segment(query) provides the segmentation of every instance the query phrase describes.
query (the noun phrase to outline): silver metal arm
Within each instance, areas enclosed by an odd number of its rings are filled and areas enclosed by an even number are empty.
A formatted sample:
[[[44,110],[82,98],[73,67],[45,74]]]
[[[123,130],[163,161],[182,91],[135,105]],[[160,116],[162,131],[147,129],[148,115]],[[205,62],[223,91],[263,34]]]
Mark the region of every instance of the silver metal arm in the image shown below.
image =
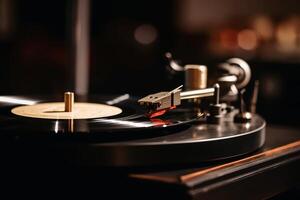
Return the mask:
[[[209,88],[194,90],[187,91],[181,92],[182,85],[178,87],[173,90],[168,92],[161,92],[153,94],[151,94],[139,100],[138,101],[139,104],[148,107],[149,110],[154,111],[173,108],[181,104],[181,100],[188,99],[199,98],[213,96],[215,95],[216,88]]]
[[[180,93],[180,99],[182,100],[184,99],[199,98],[213,96],[214,96],[214,93],[215,89],[213,88],[207,88],[203,89],[199,89],[197,90],[185,91]]]

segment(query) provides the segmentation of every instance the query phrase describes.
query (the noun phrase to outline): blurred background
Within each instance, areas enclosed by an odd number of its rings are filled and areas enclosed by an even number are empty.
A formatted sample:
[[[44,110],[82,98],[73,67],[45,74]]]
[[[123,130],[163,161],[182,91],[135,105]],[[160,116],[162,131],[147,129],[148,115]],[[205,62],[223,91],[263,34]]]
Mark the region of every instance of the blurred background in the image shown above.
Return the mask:
[[[204,64],[208,66],[208,73],[213,70],[218,63],[232,57],[239,57],[244,59],[251,65],[253,72],[253,79],[260,80],[260,91],[258,101],[258,112],[266,118],[269,123],[300,126],[298,122],[300,82],[299,74],[300,70],[300,8],[297,0],[287,0],[283,2],[279,0],[205,0],[123,1],[119,0],[101,1],[90,0],[89,38],[89,94],[120,94],[127,93],[139,96],[162,90],[168,90],[183,83],[183,76],[179,75],[171,76],[166,69],[165,52],[169,52],[183,64]],[[52,95],[61,94],[65,91],[74,89],[74,47],[73,42],[74,8],[75,0],[25,0],[0,0],[0,95],[20,95],[43,94]]]

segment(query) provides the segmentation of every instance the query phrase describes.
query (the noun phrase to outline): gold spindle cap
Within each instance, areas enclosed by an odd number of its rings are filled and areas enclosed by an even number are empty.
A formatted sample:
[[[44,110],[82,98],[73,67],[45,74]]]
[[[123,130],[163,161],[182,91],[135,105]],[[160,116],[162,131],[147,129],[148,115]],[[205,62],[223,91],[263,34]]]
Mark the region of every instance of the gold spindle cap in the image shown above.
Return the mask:
[[[65,111],[66,112],[71,112],[73,111],[74,101],[74,93],[72,92],[65,92],[64,95]]]

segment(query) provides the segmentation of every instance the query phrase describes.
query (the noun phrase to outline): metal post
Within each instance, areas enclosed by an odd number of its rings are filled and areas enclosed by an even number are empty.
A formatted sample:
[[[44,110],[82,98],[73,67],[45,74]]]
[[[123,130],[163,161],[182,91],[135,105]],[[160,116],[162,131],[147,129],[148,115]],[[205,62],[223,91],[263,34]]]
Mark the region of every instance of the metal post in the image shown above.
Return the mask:
[[[75,2],[74,11],[75,11],[73,32],[74,36],[73,38],[74,46],[74,51],[75,83],[75,93],[81,95],[87,95],[89,88],[89,51],[90,29],[90,0],[77,0],[73,2]]]

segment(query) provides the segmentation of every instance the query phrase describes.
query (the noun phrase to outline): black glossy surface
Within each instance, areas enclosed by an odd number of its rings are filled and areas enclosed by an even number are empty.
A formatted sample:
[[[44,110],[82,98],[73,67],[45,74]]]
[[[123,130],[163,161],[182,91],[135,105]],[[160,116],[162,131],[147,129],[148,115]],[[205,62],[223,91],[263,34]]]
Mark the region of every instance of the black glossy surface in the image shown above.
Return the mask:
[[[31,101],[35,103],[43,102],[62,101],[61,98],[29,97],[10,96],[8,100],[0,100],[0,122],[2,125],[0,128],[0,135],[16,136],[24,138],[34,137],[33,139],[45,137],[59,138],[60,137],[70,140],[75,139],[89,139],[105,141],[106,139],[117,141],[122,140],[122,138],[128,139],[133,138],[140,138],[152,136],[155,134],[159,135],[169,133],[175,129],[180,129],[181,130],[197,118],[197,113],[188,109],[182,107],[171,111],[162,116],[152,119],[147,118],[145,115],[145,110],[137,104],[137,99],[133,98],[132,97],[112,105],[122,109],[122,113],[112,117],[92,119],[62,120],[38,119],[18,116],[11,113],[11,109],[16,106],[23,105]],[[98,96],[94,97],[77,97],[75,101],[82,102],[104,103],[114,100],[117,96]],[[73,128],[71,132],[70,128],[70,124],[73,124]]]
[[[21,156],[33,160],[47,155],[46,162],[59,160],[75,165],[84,166],[129,167],[169,166],[173,165],[192,164],[200,162],[207,162],[235,157],[255,151],[265,143],[265,120],[258,115],[254,115],[250,123],[235,123],[233,119],[235,111],[226,115],[220,124],[208,124],[204,118],[199,118],[196,112],[187,108],[183,105],[168,112],[164,115],[153,119],[146,118],[141,107],[137,105],[136,99],[130,98],[113,105],[121,108],[123,112],[119,115],[105,118],[82,120],[52,120],[21,117],[11,114],[10,109],[18,105],[3,103],[0,107],[0,134],[3,144],[15,152],[17,157]],[[80,101],[104,103],[116,97],[80,97],[75,100]],[[27,98],[27,100],[34,100],[35,102],[54,101],[60,100],[53,98]],[[18,102],[22,101],[25,97],[10,97]],[[73,123],[73,133],[68,127]],[[47,160],[49,156],[52,161]]]
[[[86,163],[78,160],[81,165],[112,166],[117,167],[130,167],[153,166],[164,166],[189,164],[193,164],[201,162],[208,162],[217,160],[221,160],[246,154],[254,151],[261,147],[265,141],[265,121],[260,117],[255,115],[251,123],[247,124],[237,124],[230,121],[225,122],[219,125],[209,124],[204,123],[196,125],[182,131],[178,131],[168,135],[136,140],[106,143],[95,143],[91,145],[82,145],[77,148],[82,148],[81,156],[85,158]]]

